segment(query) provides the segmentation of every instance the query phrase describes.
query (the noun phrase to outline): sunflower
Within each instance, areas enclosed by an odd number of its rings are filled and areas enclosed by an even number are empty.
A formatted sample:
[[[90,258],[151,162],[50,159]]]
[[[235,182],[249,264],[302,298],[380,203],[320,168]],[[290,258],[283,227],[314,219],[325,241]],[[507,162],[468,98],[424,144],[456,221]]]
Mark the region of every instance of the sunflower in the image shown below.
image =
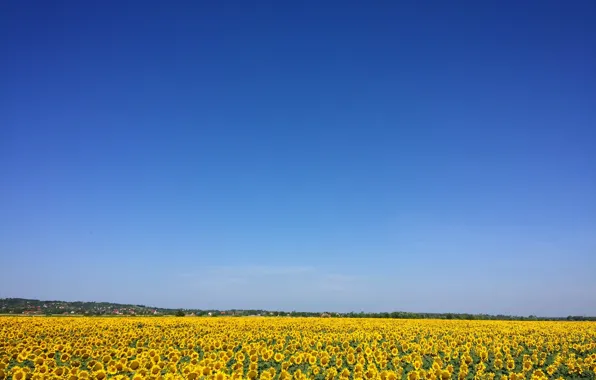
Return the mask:
[[[272,350],[267,350],[263,353],[262,357],[264,361],[270,361],[274,354]]]
[[[94,372],[96,372],[104,369],[104,367],[102,363],[100,362],[95,362],[95,363],[91,365],[90,369]]]
[[[96,380],[102,380],[106,379],[107,375],[105,371],[102,369],[103,370],[95,371],[93,375]]]
[[[26,374],[21,368],[18,369],[12,373],[12,379],[15,380],[25,380],[26,378]]]
[[[107,373],[110,375],[115,375],[118,371],[116,367],[117,366],[111,365],[109,367],[108,365]]]
[[[65,367],[57,367],[53,372],[56,376],[61,377],[66,371]]]
[[[155,376],[159,374],[160,373],[162,369],[157,365],[155,365],[151,367],[150,371],[151,375]]]
[[[369,367],[364,373],[365,378],[369,379],[373,379],[376,378],[377,373],[376,372],[372,367]]]
[[[138,360],[137,359],[130,361],[129,367],[131,371],[136,371],[140,366],[140,364]]]

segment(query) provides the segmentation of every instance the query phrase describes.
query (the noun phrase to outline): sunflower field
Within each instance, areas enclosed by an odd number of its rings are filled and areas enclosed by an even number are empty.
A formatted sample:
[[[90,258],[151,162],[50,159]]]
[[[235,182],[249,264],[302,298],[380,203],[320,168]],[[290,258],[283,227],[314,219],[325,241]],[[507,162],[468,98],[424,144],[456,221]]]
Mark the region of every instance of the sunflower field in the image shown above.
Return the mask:
[[[181,379],[199,380],[250,379],[336,379],[340,380],[369,379],[395,380],[438,379],[596,379],[596,322],[531,322],[315,318],[225,317],[210,318],[142,317],[99,318],[95,317],[0,317],[0,379],[23,380],[59,379],[78,380],[132,379],[136,380]]]

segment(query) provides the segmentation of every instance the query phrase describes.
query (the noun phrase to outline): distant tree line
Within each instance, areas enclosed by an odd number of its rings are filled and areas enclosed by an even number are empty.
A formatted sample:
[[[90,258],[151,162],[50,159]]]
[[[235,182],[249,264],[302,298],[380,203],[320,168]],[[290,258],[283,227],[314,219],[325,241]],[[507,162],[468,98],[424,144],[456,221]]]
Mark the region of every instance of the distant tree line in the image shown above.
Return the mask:
[[[457,313],[423,313],[401,312],[366,313],[362,312],[360,313],[351,313],[343,314],[342,317],[353,318],[380,318],[403,319],[434,319],[457,320],[495,320],[528,321],[596,321],[596,317],[586,316],[551,317],[539,317],[532,315],[526,317],[524,316],[499,315],[479,314]]]
[[[329,312],[270,311],[258,309],[205,310],[195,309],[174,309],[153,307],[142,305],[120,304],[105,302],[85,302],[45,301],[17,298],[5,298],[0,300],[0,314],[37,314],[48,315],[67,314],[97,316],[114,315],[131,315],[135,316],[160,315],[185,316],[200,316],[218,317],[222,316],[243,317],[253,316],[274,317],[315,317],[344,318],[375,318],[398,319],[434,319],[457,320],[500,320],[523,321],[596,321],[596,316],[539,317],[532,315],[526,317],[521,316],[456,313],[429,313],[395,312],[368,313],[362,312],[337,313]]]

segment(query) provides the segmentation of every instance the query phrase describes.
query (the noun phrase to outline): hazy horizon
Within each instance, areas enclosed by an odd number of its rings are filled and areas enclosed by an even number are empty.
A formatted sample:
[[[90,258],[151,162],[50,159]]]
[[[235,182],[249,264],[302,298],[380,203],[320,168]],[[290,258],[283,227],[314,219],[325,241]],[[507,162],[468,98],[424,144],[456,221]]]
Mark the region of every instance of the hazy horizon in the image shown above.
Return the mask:
[[[18,299],[31,300],[41,302],[55,302],[78,303],[95,303],[99,304],[104,303],[118,305],[125,305],[142,306],[151,309],[168,309],[175,310],[179,309],[188,310],[201,310],[205,311],[214,310],[226,311],[237,310],[260,310],[268,312],[290,313],[294,312],[303,313],[341,313],[339,314],[353,313],[357,314],[362,313],[394,313],[433,314],[458,314],[481,315],[515,317],[558,318],[575,317],[595,317],[592,315],[585,314],[551,315],[541,315],[529,314],[529,315],[505,313],[495,313],[477,312],[473,313],[465,311],[437,310],[433,311],[419,310],[408,310],[398,309],[376,310],[374,311],[362,309],[354,310],[344,310],[340,311],[331,309],[309,309],[305,310],[297,309],[273,309],[248,307],[242,308],[238,307],[220,308],[195,307],[181,306],[165,306],[157,304],[146,304],[134,302],[116,302],[109,300],[95,300],[73,299],[68,300],[60,299],[44,299],[17,297],[7,297],[3,299]]]
[[[306,1],[298,3],[194,2],[159,3],[55,1],[7,1],[0,4],[0,68],[4,74],[0,92],[0,297],[64,300],[92,300],[176,308],[233,309],[445,312],[551,316],[596,315],[596,25],[596,3],[589,1],[497,2],[402,2],[378,5]]]

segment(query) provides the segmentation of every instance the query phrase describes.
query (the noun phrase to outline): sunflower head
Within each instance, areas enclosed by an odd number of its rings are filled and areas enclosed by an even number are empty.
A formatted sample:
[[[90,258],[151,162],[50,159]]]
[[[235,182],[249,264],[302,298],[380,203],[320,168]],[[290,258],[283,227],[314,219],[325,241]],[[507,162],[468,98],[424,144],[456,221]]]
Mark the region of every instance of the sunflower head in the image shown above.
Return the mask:
[[[279,363],[280,362],[284,359],[284,355],[282,353],[278,352],[274,354],[274,360]]]
[[[13,372],[12,375],[12,379],[15,380],[25,380],[26,378],[26,374],[23,370],[19,368],[19,369]]]
[[[106,371],[104,371],[103,369],[95,372],[94,371],[94,376],[95,380],[103,380],[107,378],[107,376]]]

